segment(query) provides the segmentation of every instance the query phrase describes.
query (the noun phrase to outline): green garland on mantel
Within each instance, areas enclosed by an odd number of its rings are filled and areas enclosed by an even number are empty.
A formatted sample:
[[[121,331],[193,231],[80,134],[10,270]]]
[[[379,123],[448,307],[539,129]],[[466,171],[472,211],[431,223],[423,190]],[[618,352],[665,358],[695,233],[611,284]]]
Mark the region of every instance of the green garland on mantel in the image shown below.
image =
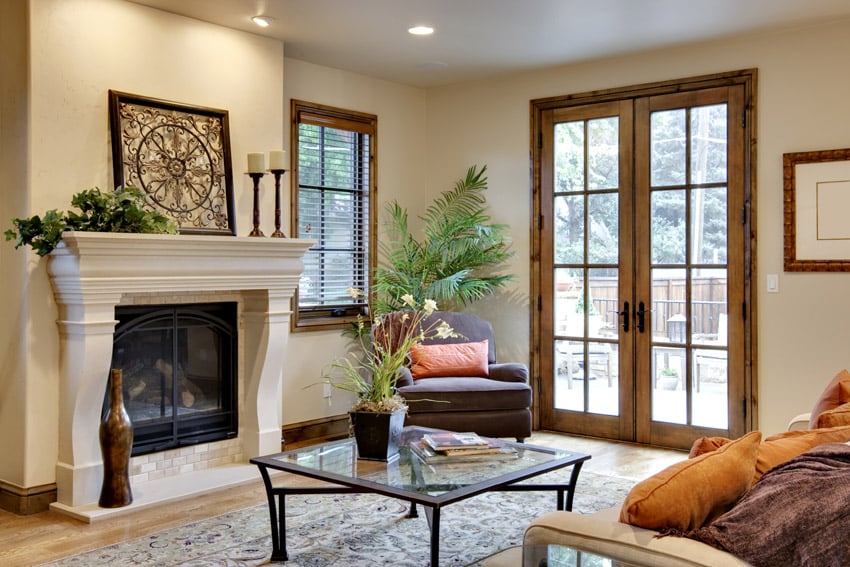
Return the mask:
[[[65,231],[178,234],[178,225],[174,220],[159,213],[146,208],[145,194],[136,187],[118,187],[113,192],[102,192],[97,187],[74,194],[71,205],[79,209],[80,213],[71,210],[61,213],[55,209],[48,210],[42,217],[37,215],[24,219],[14,218],[12,222],[15,228],[5,231],[6,240],[16,240],[15,249],[28,244],[40,257],[48,254],[57,246]]]

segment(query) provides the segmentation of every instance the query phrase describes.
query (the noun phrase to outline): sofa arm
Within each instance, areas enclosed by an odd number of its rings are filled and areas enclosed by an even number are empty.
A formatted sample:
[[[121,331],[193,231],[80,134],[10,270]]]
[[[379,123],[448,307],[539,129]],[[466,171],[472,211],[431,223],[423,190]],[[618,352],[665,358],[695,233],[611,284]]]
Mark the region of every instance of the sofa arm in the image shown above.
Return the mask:
[[[399,371],[399,375],[398,379],[396,383],[396,389],[400,388],[413,385],[414,383],[410,369],[406,367],[402,367]]]
[[[658,532],[618,522],[619,508],[612,508],[592,514],[581,514],[573,512],[551,512],[538,517],[526,528],[523,542],[524,553],[530,556],[547,544],[556,544],[600,554],[624,562],[661,567],[695,566],[716,567],[743,567],[749,564],[732,555],[703,543],[682,537],[658,537]]]
[[[804,413],[794,416],[789,422],[787,428],[788,431],[803,429],[808,429],[811,416],[811,413]]]
[[[495,363],[489,365],[489,379],[507,382],[513,382],[528,383],[529,379],[529,373],[526,365],[519,363]]]

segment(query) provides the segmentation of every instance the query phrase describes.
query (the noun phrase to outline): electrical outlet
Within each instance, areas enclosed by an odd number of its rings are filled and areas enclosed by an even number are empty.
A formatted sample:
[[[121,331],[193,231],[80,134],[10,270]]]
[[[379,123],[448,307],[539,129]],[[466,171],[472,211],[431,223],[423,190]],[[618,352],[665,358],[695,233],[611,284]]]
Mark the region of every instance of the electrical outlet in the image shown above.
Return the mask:
[[[331,398],[332,393],[331,392],[331,385],[329,384],[323,384],[323,397],[326,398]]]

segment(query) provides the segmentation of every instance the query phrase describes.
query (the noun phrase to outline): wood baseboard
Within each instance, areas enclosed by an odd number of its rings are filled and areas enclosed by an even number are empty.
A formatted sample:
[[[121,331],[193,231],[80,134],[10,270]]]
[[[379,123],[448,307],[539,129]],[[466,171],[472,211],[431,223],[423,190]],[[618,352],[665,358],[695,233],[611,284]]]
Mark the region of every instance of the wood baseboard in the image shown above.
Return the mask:
[[[349,418],[346,414],[286,425],[282,429],[283,451],[317,443],[348,437],[349,433]]]
[[[27,488],[18,487],[4,482],[0,482],[0,509],[20,515],[29,515],[47,511],[51,503],[57,501],[57,487],[55,483]]]

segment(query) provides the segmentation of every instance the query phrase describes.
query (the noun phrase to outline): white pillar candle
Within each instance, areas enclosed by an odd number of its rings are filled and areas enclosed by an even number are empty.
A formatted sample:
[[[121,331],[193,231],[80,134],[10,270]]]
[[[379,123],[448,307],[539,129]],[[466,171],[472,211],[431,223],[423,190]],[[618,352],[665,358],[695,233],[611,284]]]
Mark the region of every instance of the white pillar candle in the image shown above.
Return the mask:
[[[287,154],[286,150],[271,150],[269,153],[269,170],[284,170],[288,169]]]
[[[252,152],[248,154],[248,173],[263,173],[265,170],[265,157],[264,153],[260,152]]]

